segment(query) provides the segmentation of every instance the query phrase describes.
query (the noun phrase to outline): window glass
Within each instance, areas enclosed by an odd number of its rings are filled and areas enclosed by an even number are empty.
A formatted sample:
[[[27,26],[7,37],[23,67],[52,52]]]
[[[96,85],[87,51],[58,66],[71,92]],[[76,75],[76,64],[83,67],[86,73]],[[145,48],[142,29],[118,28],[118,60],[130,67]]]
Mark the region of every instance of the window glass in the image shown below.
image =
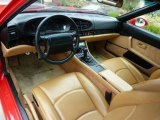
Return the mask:
[[[129,22],[129,23],[142,28],[158,35],[160,35],[160,10],[146,14],[142,16],[140,16],[136,18],[131,19]]]
[[[97,11],[103,13],[103,14],[115,17],[120,16],[127,13],[132,11],[143,7],[148,5],[149,4],[153,3],[148,0],[124,0],[124,2],[122,8],[119,8],[107,5],[100,3],[97,2],[97,0],[37,0],[40,2],[43,4],[44,4],[48,6],[59,6],[72,7],[80,9],[88,10],[93,11]]]
[[[140,8],[142,8],[152,3],[151,1],[147,0],[123,0],[123,6],[120,8],[109,6],[105,8],[106,10],[107,15],[114,17],[117,17],[125,14]]]

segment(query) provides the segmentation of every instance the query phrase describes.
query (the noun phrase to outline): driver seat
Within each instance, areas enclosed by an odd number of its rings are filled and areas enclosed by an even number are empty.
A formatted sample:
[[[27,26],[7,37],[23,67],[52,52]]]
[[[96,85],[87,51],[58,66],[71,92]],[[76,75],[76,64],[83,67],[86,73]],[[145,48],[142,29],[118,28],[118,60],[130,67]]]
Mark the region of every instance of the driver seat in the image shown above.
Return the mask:
[[[90,80],[81,73],[76,72],[74,73],[69,73],[51,80],[45,82],[39,85],[32,90],[33,97],[37,108],[41,115],[44,120],[125,120],[123,119],[131,120],[129,119],[143,120],[160,119],[160,92],[151,93],[141,92],[136,91],[129,93],[123,93],[116,96],[112,102],[110,106],[106,101],[104,97],[101,93],[90,81]],[[130,98],[133,100],[128,100]]]

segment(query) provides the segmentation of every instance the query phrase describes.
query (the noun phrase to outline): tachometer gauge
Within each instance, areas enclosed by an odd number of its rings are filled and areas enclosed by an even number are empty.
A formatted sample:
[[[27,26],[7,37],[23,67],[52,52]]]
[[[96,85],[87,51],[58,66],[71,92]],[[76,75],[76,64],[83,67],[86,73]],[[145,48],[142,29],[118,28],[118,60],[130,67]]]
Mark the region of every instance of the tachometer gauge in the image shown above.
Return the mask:
[[[63,25],[63,30],[66,30],[67,29],[67,25]]]
[[[65,31],[69,31],[70,29],[70,25],[64,24],[63,27],[64,32]]]

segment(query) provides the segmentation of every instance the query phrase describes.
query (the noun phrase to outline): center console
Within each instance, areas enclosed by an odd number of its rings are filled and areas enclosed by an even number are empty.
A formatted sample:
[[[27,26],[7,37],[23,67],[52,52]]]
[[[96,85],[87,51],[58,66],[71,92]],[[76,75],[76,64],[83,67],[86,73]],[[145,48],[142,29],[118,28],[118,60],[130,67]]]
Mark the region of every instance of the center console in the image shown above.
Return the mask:
[[[86,42],[80,42],[79,47],[79,48],[76,54],[77,58],[88,66],[99,75],[104,79],[107,83],[108,84],[113,87],[120,92],[129,91],[131,91],[133,89],[131,85],[130,85],[125,81],[118,76],[113,72],[110,70],[105,68],[93,57],[89,51],[88,47]]]
[[[97,62],[95,58],[91,55],[88,49],[87,43],[85,42],[80,42],[78,51],[77,51],[76,55],[79,59],[80,60],[87,65],[93,70],[97,73],[101,72],[102,71],[106,69],[102,67],[99,63],[100,62]]]

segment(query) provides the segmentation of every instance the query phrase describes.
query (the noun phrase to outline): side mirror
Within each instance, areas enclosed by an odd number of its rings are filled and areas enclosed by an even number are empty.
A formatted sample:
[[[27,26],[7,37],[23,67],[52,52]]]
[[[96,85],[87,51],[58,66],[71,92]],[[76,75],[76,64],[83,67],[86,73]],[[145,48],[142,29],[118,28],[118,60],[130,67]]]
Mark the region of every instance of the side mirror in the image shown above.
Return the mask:
[[[122,7],[123,3],[123,0],[96,0],[100,3],[101,3],[112,6],[118,7]]]
[[[129,23],[138,27],[139,27],[143,28],[147,26],[148,24],[147,20],[141,17],[137,17],[139,18],[134,18],[129,21]]]

